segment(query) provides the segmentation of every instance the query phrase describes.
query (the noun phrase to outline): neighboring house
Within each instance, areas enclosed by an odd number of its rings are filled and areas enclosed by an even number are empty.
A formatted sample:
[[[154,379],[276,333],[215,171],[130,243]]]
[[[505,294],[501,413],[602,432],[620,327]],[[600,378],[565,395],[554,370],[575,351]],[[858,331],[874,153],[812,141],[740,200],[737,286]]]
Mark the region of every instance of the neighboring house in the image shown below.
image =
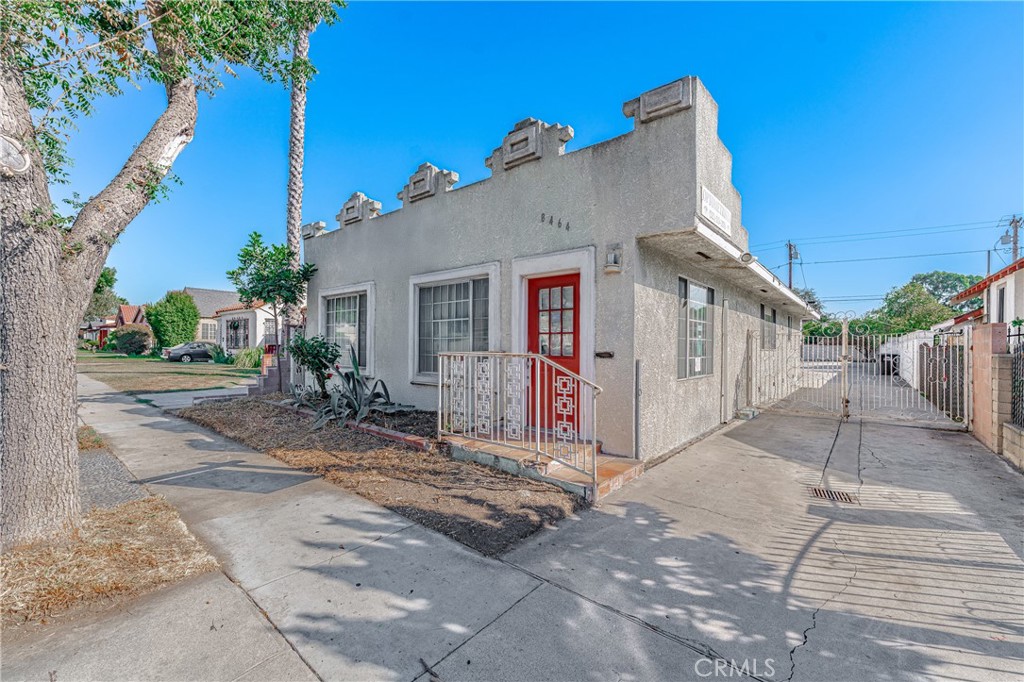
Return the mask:
[[[649,459],[672,451],[728,420],[749,404],[751,350],[799,341],[801,320],[819,317],[748,251],[748,233],[741,220],[741,197],[731,182],[732,157],[717,136],[717,105],[698,78],[688,77],[650,91],[624,105],[623,113],[634,120],[633,132],[565,154],[564,146],[573,136],[572,128],[531,119],[520,121],[485,162],[493,176],[454,191],[458,174],[423,163],[399,194],[403,208],[381,215],[381,204],[356,191],[342,207],[337,230],[306,228],[304,259],[319,268],[308,288],[308,332],[356,349],[365,373],[385,380],[394,400],[434,411],[441,395],[454,420],[485,416],[504,434],[578,429],[595,419],[573,390],[573,372],[598,385],[596,433],[604,452]],[[543,395],[531,393],[509,356],[487,355],[494,362],[473,364],[475,395],[458,395],[453,387],[467,386],[466,364],[441,352],[527,353],[534,366],[556,367],[556,377],[534,382]]]
[[[191,296],[200,314],[200,320],[197,327],[195,341],[218,342],[218,321],[216,317],[218,310],[241,304],[237,292],[190,287],[184,287],[182,291]]]
[[[968,316],[978,324],[993,323],[1010,323],[1017,319],[1024,319],[1024,258],[1021,258],[952,297],[950,304],[955,305],[980,296],[983,302],[982,308],[963,314],[958,319]]]
[[[929,330],[934,333],[946,333],[955,332],[965,327],[973,326],[979,320],[984,317],[984,307],[980,307],[975,309],[961,314],[934,325]]]
[[[233,354],[239,350],[252,347],[263,347],[267,352],[271,352],[277,341],[274,319],[270,308],[261,301],[254,301],[252,308],[239,303],[216,311],[215,316],[218,323],[217,341],[228,354]]]
[[[110,332],[116,328],[116,317],[107,317],[103,318],[96,318],[80,325],[78,336],[81,339],[95,341],[98,346],[102,347],[106,340]]]
[[[123,304],[118,306],[118,309],[115,320],[115,327],[120,327],[129,324],[139,324],[148,326],[145,316],[145,305],[127,305]]]

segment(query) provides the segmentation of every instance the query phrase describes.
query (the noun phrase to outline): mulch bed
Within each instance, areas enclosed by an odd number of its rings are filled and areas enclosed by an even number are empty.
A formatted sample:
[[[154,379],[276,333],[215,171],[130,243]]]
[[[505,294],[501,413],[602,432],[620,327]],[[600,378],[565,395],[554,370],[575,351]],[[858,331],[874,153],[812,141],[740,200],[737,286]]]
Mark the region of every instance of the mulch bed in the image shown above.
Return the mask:
[[[577,497],[552,485],[511,475],[473,463],[456,461],[440,453],[418,451],[384,439],[333,423],[313,432],[311,417],[260,399],[242,399],[227,402],[205,403],[179,411],[180,415],[296,467],[320,475],[325,479],[479,551],[485,555],[498,556],[538,530],[573,514],[581,503]]]
[[[433,438],[437,436],[437,412],[413,411],[414,412],[391,414],[371,413],[364,422],[393,430],[422,437]]]

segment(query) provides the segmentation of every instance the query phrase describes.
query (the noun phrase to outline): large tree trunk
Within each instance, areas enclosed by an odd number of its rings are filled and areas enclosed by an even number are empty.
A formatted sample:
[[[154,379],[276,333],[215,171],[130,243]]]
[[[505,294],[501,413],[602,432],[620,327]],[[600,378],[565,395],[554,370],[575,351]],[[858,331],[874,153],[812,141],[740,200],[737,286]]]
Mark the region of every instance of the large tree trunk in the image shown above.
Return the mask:
[[[64,244],[60,227],[52,223],[51,201],[39,154],[24,144],[32,165],[24,174],[0,176],[0,386],[0,537],[4,548],[67,531],[78,523],[78,456],[75,432],[76,411],[73,339],[84,309],[83,290],[72,288],[60,277]],[[32,122],[19,72],[0,64],[0,129],[19,141],[32,139]]]
[[[0,176],[0,411],[0,541],[3,549],[31,542],[61,537],[77,525],[79,515],[76,416],[77,403],[74,350],[76,331],[113,242],[152,198],[152,188],[161,181],[182,149],[192,140],[197,113],[195,84],[188,78],[167,84],[168,106],[110,184],[84,206],[69,230],[56,221],[40,156],[30,150],[31,166],[25,174]],[[19,70],[0,63],[0,128],[32,150],[33,125]],[[168,50],[156,35],[158,51]]]

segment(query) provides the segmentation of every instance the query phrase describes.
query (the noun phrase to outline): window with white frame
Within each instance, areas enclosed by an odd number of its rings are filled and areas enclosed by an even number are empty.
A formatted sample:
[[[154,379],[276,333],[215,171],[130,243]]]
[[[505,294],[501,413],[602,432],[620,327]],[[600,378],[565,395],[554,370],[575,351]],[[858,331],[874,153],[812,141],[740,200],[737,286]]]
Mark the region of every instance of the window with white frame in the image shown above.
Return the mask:
[[[366,290],[332,297],[324,299],[325,333],[327,340],[340,346],[342,350],[341,362],[345,365],[349,365],[350,347],[355,350],[360,368],[366,369],[368,364],[367,343],[368,321],[367,302],[368,297]]]
[[[761,348],[767,350],[774,350],[777,346],[777,310],[762,304],[760,306],[761,316]]]
[[[1002,323],[1007,321],[1006,318],[1006,287],[1004,286],[997,289],[997,318],[996,322]]]
[[[714,289],[685,278],[679,278],[678,285],[679,304],[678,317],[677,361],[677,377],[681,379],[686,378],[711,375],[713,370]]]
[[[217,338],[217,323],[208,323],[204,322],[200,324],[200,334],[199,336],[200,340],[213,341]]]
[[[490,283],[488,277],[481,277],[435,284],[421,284],[416,287],[417,325],[416,348],[416,373],[421,374],[433,374],[438,372],[438,354],[445,352],[472,351],[487,351],[489,346],[489,303]]]

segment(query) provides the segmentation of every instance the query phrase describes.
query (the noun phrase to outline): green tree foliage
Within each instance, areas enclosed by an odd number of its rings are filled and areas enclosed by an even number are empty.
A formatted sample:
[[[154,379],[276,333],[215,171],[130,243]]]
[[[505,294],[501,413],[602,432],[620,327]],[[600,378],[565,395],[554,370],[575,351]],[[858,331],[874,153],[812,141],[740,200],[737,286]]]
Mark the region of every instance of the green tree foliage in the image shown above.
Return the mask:
[[[139,324],[128,324],[119,328],[112,334],[117,351],[131,355],[143,355],[151,350],[153,339],[152,332],[147,326]]]
[[[913,280],[905,285],[889,292],[878,309],[868,314],[867,319],[871,324],[877,325],[881,333],[898,334],[927,329],[937,323],[955,316],[956,311],[938,300],[934,295],[929,292],[921,282]]]
[[[807,303],[809,307],[820,315],[824,313],[824,305],[813,288],[794,288],[793,291],[802,299]]]
[[[292,252],[284,245],[264,244],[260,233],[254,232],[249,235],[249,240],[239,253],[239,267],[227,272],[229,278],[235,286],[241,301],[250,306],[259,300],[270,306],[274,310],[285,304],[298,304],[302,299],[306,284],[316,272],[316,267],[311,264],[303,264],[296,270],[291,268]]]
[[[326,383],[333,371],[338,368],[334,364],[341,354],[341,349],[337,344],[327,341],[323,336],[315,336],[308,338],[298,334],[289,346],[289,351],[294,361],[300,366],[312,373],[319,388],[320,396],[326,398],[327,394]]]
[[[95,293],[104,289],[113,289],[116,283],[116,269],[111,267],[104,267],[97,280],[94,290]]]
[[[925,290],[945,306],[950,306],[950,299],[956,294],[981,281],[982,276],[955,273],[943,271],[931,271],[933,272],[915,274],[911,279],[911,283],[921,284]],[[976,309],[982,305],[981,297],[977,297],[951,307],[958,312],[965,312]]]
[[[158,302],[146,307],[146,317],[152,329],[159,347],[170,347],[194,340],[199,322],[200,316],[197,306],[190,295],[182,291],[170,291]]]
[[[92,297],[83,317],[83,322],[116,314],[118,305],[127,304],[127,300],[117,295],[114,290],[116,282],[116,270],[111,267],[104,267],[98,279],[93,291]]]
[[[236,288],[241,301],[249,307],[259,302],[270,306],[276,330],[280,330],[279,314],[285,305],[298,306],[303,299],[306,285],[316,272],[316,266],[306,263],[293,270],[294,253],[285,245],[264,244],[259,232],[253,232],[239,254],[239,267],[226,273]],[[283,380],[279,372],[279,389],[283,389]],[[280,350],[279,343],[275,352],[279,360]]]
[[[1,57],[22,72],[25,91],[31,110],[38,112],[35,143],[41,152],[51,181],[61,181],[67,173],[66,142],[77,118],[94,113],[94,103],[100,96],[120,96],[126,83],[137,87],[147,80],[167,85],[188,78],[202,91],[212,95],[222,86],[222,74],[235,75],[233,67],[249,67],[269,82],[289,83],[294,79],[307,80],[316,72],[308,59],[294,60],[286,49],[293,45],[298,34],[321,22],[333,24],[343,3],[320,0],[247,0],[243,3],[206,0],[151,0],[142,4],[133,0],[7,0],[0,17],[4,37]],[[158,38],[157,50],[151,43]]]

